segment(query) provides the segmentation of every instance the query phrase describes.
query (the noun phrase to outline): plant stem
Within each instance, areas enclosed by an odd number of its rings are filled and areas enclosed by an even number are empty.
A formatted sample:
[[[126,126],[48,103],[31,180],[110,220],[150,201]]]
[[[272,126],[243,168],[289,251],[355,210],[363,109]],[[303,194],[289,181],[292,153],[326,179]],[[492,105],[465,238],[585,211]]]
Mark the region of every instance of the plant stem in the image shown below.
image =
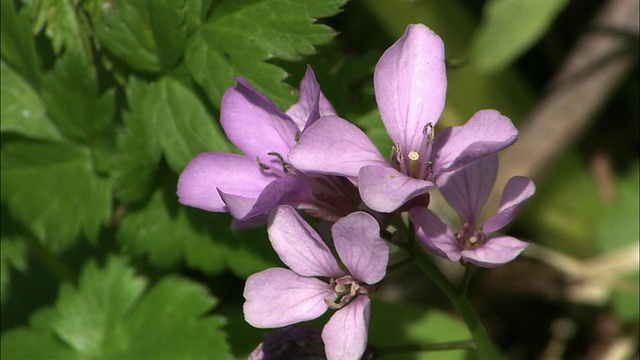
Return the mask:
[[[441,271],[431,260],[427,254],[422,249],[417,241],[411,241],[405,249],[409,252],[418,266],[427,273],[443,292],[447,295],[459,312],[463,320],[466,324],[475,342],[478,357],[483,360],[493,360],[501,358],[500,354],[494,347],[479,318],[463,292],[458,289]]]
[[[410,352],[443,351],[465,349],[476,349],[475,340],[464,340],[462,341],[455,341],[438,343],[420,344],[414,344],[394,346],[380,347],[376,348],[375,351],[376,356],[379,357],[392,354]]]

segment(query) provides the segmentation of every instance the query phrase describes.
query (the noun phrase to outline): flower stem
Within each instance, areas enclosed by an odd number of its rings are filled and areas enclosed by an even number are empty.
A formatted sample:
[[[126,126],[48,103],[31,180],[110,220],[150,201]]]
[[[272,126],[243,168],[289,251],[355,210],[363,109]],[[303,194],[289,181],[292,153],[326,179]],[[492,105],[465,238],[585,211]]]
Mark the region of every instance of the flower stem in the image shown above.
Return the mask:
[[[464,340],[462,341],[455,341],[438,343],[418,344],[412,344],[395,346],[377,347],[376,346],[375,353],[377,357],[381,357],[387,355],[399,353],[414,352],[443,351],[465,349],[476,349],[475,340]]]
[[[479,358],[483,360],[492,360],[501,358],[499,352],[495,349],[478,316],[463,292],[454,285],[431,260],[427,254],[422,249],[417,241],[411,241],[405,248],[413,258],[415,262],[421,269],[427,273],[430,277],[449,298],[457,309],[467,326],[476,344],[476,352]]]

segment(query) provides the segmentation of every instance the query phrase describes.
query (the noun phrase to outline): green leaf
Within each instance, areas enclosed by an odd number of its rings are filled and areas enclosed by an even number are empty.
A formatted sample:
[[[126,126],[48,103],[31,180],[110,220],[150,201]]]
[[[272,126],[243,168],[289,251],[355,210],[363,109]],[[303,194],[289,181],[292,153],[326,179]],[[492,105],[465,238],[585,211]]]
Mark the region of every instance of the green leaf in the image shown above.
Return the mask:
[[[568,0],[491,0],[485,4],[485,14],[482,22],[477,32],[473,48],[472,60],[488,71],[494,71],[508,66],[519,56],[530,48],[547,30],[557,15],[569,2]]]
[[[148,84],[132,77],[128,87],[127,95],[132,112],[126,119],[126,123],[132,136],[137,137],[149,143],[146,147],[147,151],[146,159],[151,159],[150,154],[154,154],[161,148],[171,169],[176,173],[181,172],[190,160],[198,154],[207,151],[217,151],[228,152],[232,149],[222,132],[215,124],[213,119],[196,96],[187,88],[179,82],[166,76],[154,84]]]
[[[64,249],[75,241],[80,232],[91,240],[95,240],[100,226],[109,220],[111,209],[111,187],[110,180],[95,175],[91,152],[85,147],[70,144],[22,139],[3,139],[1,159],[1,177],[2,201],[7,203],[14,216],[32,229],[48,248],[54,250]]]
[[[29,21],[29,15],[27,7],[23,7],[17,12],[13,1],[2,0],[1,3],[0,21],[1,49],[2,59],[14,69],[22,76],[33,86],[38,88],[40,83],[40,61],[37,55]]]
[[[230,227],[230,217],[225,214],[213,214],[189,208],[178,204],[175,194],[175,187],[164,191],[158,190],[145,207],[130,213],[123,219],[115,238],[121,243],[124,250],[138,256],[145,255],[150,263],[161,268],[169,268],[184,260],[190,268],[196,268],[208,274],[218,273],[228,267],[241,276],[245,276],[276,263],[274,251],[270,249],[270,244],[263,229],[239,233],[232,233]]]
[[[640,211],[638,207],[638,200],[640,197],[639,187],[640,183],[640,171],[637,163],[625,176],[617,179],[615,186],[616,194],[614,203],[606,204],[600,208],[601,214],[597,217],[596,232],[596,239],[598,247],[601,252],[606,252],[618,250],[631,245],[637,244],[640,238],[640,231],[639,227]]]
[[[62,139],[60,134],[47,115],[47,111],[39,95],[28,82],[3,61],[0,63],[1,71],[1,95],[2,99],[1,116],[2,120],[0,123],[2,133],[11,132],[20,134],[29,137],[44,139],[57,140]]]
[[[8,211],[3,204],[0,216],[0,301],[4,303],[9,296],[10,273],[12,269],[23,272],[27,269],[27,248],[23,239],[16,233],[14,228],[11,223],[11,220],[8,214]]]
[[[138,256],[145,255],[150,263],[161,268],[169,268],[184,259],[189,266],[197,268],[207,273],[217,273],[225,268],[224,257],[224,250],[210,239],[207,229],[197,229],[191,226],[186,207],[178,205],[175,197],[158,190],[154,194],[148,204],[142,209],[129,213],[122,221],[118,229],[116,236],[117,241],[121,243],[124,250]],[[229,225],[217,224],[222,229],[228,229]],[[229,230],[222,230],[228,234]]]
[[[224,334],[220,329],[225,322],[219,316],[205,316],[215,304],[205,288],[180,278],[171,276],[163,278],[153,287],[145,292],[147,281],[135,275],[133,270],[121,258],[110,258],[105,267],[100,269],[91,261],[83,270],[77,288],[63,283],[55,307],[39,310],[31,319],[31,327],[11,330],[2,335],[2,357],[13,358],[116,359],[156,359],[160,358],[221,359],[230,358]]]
[[[162,68],[166,69],[171,68],[180,58],[184,49],[187,35],[187,30],[185,22],[186,11],[184,0],[147,0],[151,26],[159,57]]]
[[[82,58],[88,63],[92,59],[91,48],[91,44],[87,36],[88,32],[85,26],[86,20],[82,12],[77,12],[77,6],[78,0],[41,1],[35,0],[31,0],[29,5],[31,15],[34,20],[34,33],[38,33],[44,29],[44,33],[51,41],[53,49],[56,54],[60,54],[63,49],[81,54]]]
[[[381,350],[388,346],[396,346],[412,344],[425,344],[468,340],[472,338],[466,326],[459,320],[446,313],[433,309],[427,311],[404,304],[394,303],[389,303],[372,298],[371,313],[371,321],[369,329],[369,343]],[[384,359],[414,359],[435,360],[440,359],[444,360],[467,359],[467,350],[453,350],[451,351],[441,351],[414,353],[402,353],[385,355]]]
[[[150,23],[150,16],[147,1],[137,1],[115,0],[110,1],[90,0],[83,3],[84,8],[88,11],[97,41],[114,55],[136,70],[151,72],[156,72],[160,70],[160,63],[157,53],[157,49]]]
[[[56,61],[53,72],[46,76],[43,85],[44,89],[42,97],[52,118],[64,135],[76,141],[93,147],[97,143],[109,142],[112,137],[112,124],[115,107],[114,90],[110,89],[100,95],[97,83],[95,70],[87,63],[82,58],[78,53],[69,51]]]
[[[313,54],[315,46],[330,41],[336,33],[326,25],[314,24],[314,19],[334,15],[346,1],[342,0],[328,0],[309,2],[302,2],[294,0],[246,0],[242,1],[228,0],[220,3],[214,10],[210,19],[199,32],[190,38],[185,55],[186,63],[193,76],[206,92],[213,104],[218,105],[225,90],[234,84],[233,78],[240,76],[247,78],[251,83],[281,107],[292,104],[293,99],[289,87],[281,81],[288,75],[281,68],[263,61],[275,58],[291,61],[299,60],[301,55]]]

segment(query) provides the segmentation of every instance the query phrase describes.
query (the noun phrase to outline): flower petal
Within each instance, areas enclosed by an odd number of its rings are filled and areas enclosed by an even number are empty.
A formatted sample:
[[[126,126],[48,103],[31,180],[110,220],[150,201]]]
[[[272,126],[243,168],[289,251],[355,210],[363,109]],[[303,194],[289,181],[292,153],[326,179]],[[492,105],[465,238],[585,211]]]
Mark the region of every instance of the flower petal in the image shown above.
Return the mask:
[[[506,185],[502,195],[501,202],[498,212],[498,214],[487,220],[484,227],[485,234],[488,234],[499,230],[513,220],[517,212],[524,202],[534,195],[536,189],[534,183],[528,178],[520,176],[515,176],[510,179]]]
[[[528,245],[527,243],[512,237],[506,236],[502,236],[500,237],[492,238],[481,246],[473,250],[463,250],[461,254],[464,259],[469,262],[481,267],[492,268],[509,262],[516,258]]]
[[[298,274],[306,276],[338,277],[347,274],[340,267],[331,251],[315,230],[307,223],[300,216],[291,206],[284,205],[278,207],[271,212],[269,220],[268,232],[270,240],[274,249],[285,264]]]
[[[253,198],[249,198],[241,195],[228,194],[220,190],[220,195],[228,207],[231,214],[234,218],[241,220],[245,220],[256,216],[265,214],[278,205],[287,204],[294,205],[301,201],[308,193],[310,198],[310,190],[307,184],[300,179],[293,177],[284,177],[276,180],[268,184],[258,196]]]
[[[237,78],[238,84],[234,87],[227,90],[222,98],[220,121],[229,140],[245,153],[249,158],[254,159],[258,156],[266,165],[282,166],[275,157],[266,155],[270,152],[275,152],[284,157],[295,144],[295,139],[298,128],[292,119],[284,113],[271,101],[254,88],[245,79]]]
[[[337,252],[340,258],[351,274],[355,279],[370,284],[374,284],[382,280],[386,273],[386,268],[389,258],[389,248],[385,241],[380,237],[380,228],[378,223],[374,217],[364,212],[359,211],[350,214],[342,218],[335,223],[332,228],[333,241]]]
[[[387,164],[387,160],[382,156],[375,146],[361,130],[347,121],[336,116],[326,116],[317,121],[303,133],[299,142],[289,153],[289,162],[297,169],[310,173],[355,177],[362,166],[373,164]]]
[[[376,166],[378,165],[365,166],[360,170],[358,179],[360,195],[364,203],[370,208],[376,211],[388,213],[395,211],[408,201],[418,196],[426,193],[433,187],[433,183],[429,181],[412,178],[396,170],[386,163],[385,166]]]
[[[494,110],[481,110],[474,114],[465,125],[445,129],[435,137],[433,149],[433,161],[434,167],[433,171],[435,175],[454,170],[488,154],[495,153],[513,144],[518,139],[518,132],[509,119]]]
[[[333,297],[334,289],[328,284],[318,279],[299,275],[290,270],[282,268],[270,268],[261,272],[249,276],[246,282],[244,292],[245,303],[243,305],[245,320],[254,327],[263,328],[274,328],[314,319],[323,314],[329,308],[324,299]]]
[[[496,179],[498,168],[498,158],[497,154],[490,154],[454,171],[442,174],[436,180],[440,191],[446,200],[457,212],[464,223],[469,223],[472,228],[479,227],[477,221],[484,206],[492,190]]]
[[[462,248],[457,241],[452,230],[444,223],[432,212],[424,207],[414,207],[409,212],[410,218],[416,230],[416,234],[425,246],[439,256],[443,257],[455,262],[460,260]]]
[[[359,296],[343,308],[335,312],[324,327],[322,333],[322,338],[325,345],[325,351],[328,360],[347,360],[360,359],[366,348],[368,336],[368,330],[370,315],[370,301],[368,297],[364,296]]]
[[[228,208],[220,196],[218,189],[230,194],[242,194],[243,196],[256,198],[268,184],[277,178],[264,173],[255,161],[242,155],[211,152],[200,154],[190,161],[181,174],[178,182],[177,191],[180,203],[210,211],[219,212],[227,212]]]
[[[286,112],[293,120],[297,124],[298,128],[301,132],[322,116],[335,115],[336,111],[323,94],[317,81],[312,68],[309,64],[300,86],[300,98],[298,102],[290,107]]]
[[[389,135],[395,144],[399,143],[404,151],[420,151],[424,127],[429,123],[436,124],[444,108],[447,83],[444,56],[444,45],[440,37],[422,24],[413,24],[408,26],[403,36],[383,54],[376,66],[374,74],[374,86],[376,99],[381,116]]]

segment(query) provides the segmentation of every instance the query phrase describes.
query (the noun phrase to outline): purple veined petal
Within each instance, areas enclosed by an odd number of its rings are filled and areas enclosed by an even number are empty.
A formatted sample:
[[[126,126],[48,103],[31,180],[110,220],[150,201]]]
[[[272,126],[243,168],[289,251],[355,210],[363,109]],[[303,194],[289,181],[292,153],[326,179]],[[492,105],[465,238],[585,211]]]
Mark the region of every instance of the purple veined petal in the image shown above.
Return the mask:
[[[301,132],[322,116],[335,115],[336,111],[321,91],[320,86],[316,79],[315,75],[311,66],[307,64],[307,69],[300,86],[300,98],[298,102],[290,107],[286,112],[293,120],[297,124],[298,128]]]
[[[385,275],[389,257],[389,248],[385,241],[380,237],[380,229],[377,221],[370,215],[364,212],[354,212],[342,218],[335,223],[332,228],[333,241],[338,255],[351,274],[356,280],[370,284],[374,284],[382,280]]]
[[[500,266],[513,260],[529,245],[526,243],[513,237],[505,236],[501,236],[499,237],[491,238],[483,245],[473,250],[463,250],[461,254],[464,259],[469,262],[481,267],[490,268]]]
[[[232,216],[237,219],[244,220],[260,215],[265,214],[278,205],[287,204],[294,205],[302,200],[305,196],[310,197],[310,190],[307,184],[303,181],[295,177],[284,177],[276,180],[268,184],[256,198],[250,198],[240,195],[228,194],[220,190],[220,195],[227,206]]]
[[[489,154],[497,152],[513,144],[518,139],[518,131],[513,125],[510,119],[493,110],[481,110],[474,114],[463,126],[448,128],[436,135],[433,147],[433,171],[435,175],[454,170]]]
[[[395,144],[399,143],[404,151],[421,151],[420,147],[422,142],[424,127],[429,123],[436,124],[444,108],[447,83],[444,56],[444,45],[440,37],[422,24],[413,24],[408,26],[403,36],[383,54],[376,66],[374,74],[374,82],[375,96],[382,119],[389,135]]]
[[[493,188],[496,179],[498,168],[498,154],[490,154],[454,171],[442,174],[435,179],[440,191],[445,199],[458,214],[464,223],[468,223],[473,227],[479,227],[477,221],[484,206]]]
[[[245,285],[243,310],[246,321],[253,326],[259,328],[276,328],[314,319],[323,314],[329,308],[324,299],[334,297],[334,289],[328,284],[316,278],[301,276],[288,269],[280,268],[270,268],[261,272],[249,276]]]
[[[394,169],[388,163],[383,166],[372,165],[362,167],[359,172],[358,183],[360,194],[363,201],[368,207],[376,211],[388,213],[395,211],[408,201],[418,196],[426,193],[433,187],[433,183],[429,181],[412,178]]]
[[[501,229],[513,220],[517,212],[526,200],[533,196],[536,190],[535,185],[530,179],[522,176],[515,176],[510,179],[506,185],[502,195],[501,202],[497,215],[494,216],[486,221],[483,231],[487,234],[492,233]]]
[[[411,222],[413,223],[418,237],[425,246],[439,256],[449,259],[451,261],[456,262],[460,260],[462,248],[457,241],[452,230],[431,211],[424,207],[414,207],[409,212]]]
[[[365,165],[378,164],[388,164],[387,160],[383,157],[375,146],[361,130],[347,121],[336,116],[326,116],[317,121],[303,133],[299,143],[289,152],[289,162],[297,169],[311,173],[352,177],[356,177],[361,167]]]
[[[325,345],[325,351],[328,360],[347,360],[360,359],[366,348],[368,336],[368,331],[370,316],[370,301],[368,297],[364,296],[359,296],[343,308],[335,312],[330,319],[325,325],[322,332],[322,338]]]
[[[280,166],[277,158],[266,155],[270,152],[278,153],[284,157],[295,144],[296,136],[298,129],[294,121],[267,98],[242,78],[237,78],[238,84],[234,87],[227,90],[222,98],[220,120],[228,139],[250,158],[255,159],[257,155],[266,164],[270,166]]]
[[[181,174],[178,182],[177,193],[181,204],[216,212],[225,212],[229,210],[219,194],[218,189],[234,194],[242,194],[247,197],[257,197],[270,182],[278,178],[266,175],[255,161],[242,155],[212,152],[200,154],[190,161]]]
[[[271,212],[269,219],[268,232],[270,240],[274,249],[285,264],[298,274],[306,276],[339,277],[346,274],[340,267],[327,245],[313,228],[303,220],[296,210],[286,204],[278,207]]]

